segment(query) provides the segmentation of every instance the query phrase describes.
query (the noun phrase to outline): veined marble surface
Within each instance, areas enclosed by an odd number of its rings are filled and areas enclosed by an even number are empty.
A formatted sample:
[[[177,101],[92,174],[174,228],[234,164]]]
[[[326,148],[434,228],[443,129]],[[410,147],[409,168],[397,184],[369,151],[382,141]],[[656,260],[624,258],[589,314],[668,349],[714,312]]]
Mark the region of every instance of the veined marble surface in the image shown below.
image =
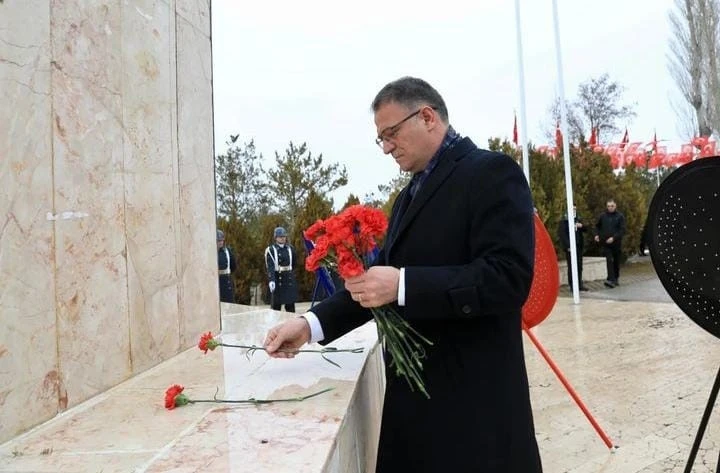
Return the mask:
[[[45,215],[52,209],[53,196],[52,141],[51,127],[50,12],[48,0],[27,0],[29,1],[0,4],[0,130],[0,443],[15,434],[55,415],[58,409],[58,385],[55,289],[53,269],[55,234]]]
[[[374,469],[376,437],[382,397],[382,379],[374,325],[367,324],[333,343],[336,348],[366,348],[361,354],[341,353],[327,355],[342,368],[331,365],[315,353],[301,354],[290,360],[269,358],[263,351],[248,357],[242,349],[220,347],[205,354],[195,347],[72,409],[28,433],[0,447],[0,472],[190,472],[201,471],[224,472],[332,473],[363,472],[365,464]],[[269,310],[256,310],[225,316],[222,340],[229,343],[261,345],[268,329],[289,315]],[[334,390],[304,401],[263,405],[193,404],[169,410],[164,409],[164,392],[171,384],[181,384],[190,398],[211,399],[219,388],[218,397],[233,399],[249,398],[268,399],[297,397],[328,388]]]
[[[210,0],[31,0],[0,2],[0,270],[0,443],[171,357],[193,344],[201,329],[217,329],[220,322],[216,263],[210,19]]]

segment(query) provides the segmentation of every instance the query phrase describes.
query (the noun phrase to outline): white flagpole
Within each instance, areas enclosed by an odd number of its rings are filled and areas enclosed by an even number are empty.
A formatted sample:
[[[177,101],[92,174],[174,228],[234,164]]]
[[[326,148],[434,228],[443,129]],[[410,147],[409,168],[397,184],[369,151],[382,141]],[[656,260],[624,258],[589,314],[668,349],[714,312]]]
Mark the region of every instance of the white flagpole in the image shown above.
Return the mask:
[[[567,113],[561,48],[559,28],[559,20],[557,4],[557,0],[552,0],[555,42],[558,82],[558,90],[560,101],[561,123],[561,128],[563,135],[563,150],[567,208],[569,238],[570,244],[571,262],[571,267],[573,279],[572,283],[573,299],[575,304],[579,304],[579,292],[580,282],[578,279],[578,259],[576,242],[575,225],[573,211],[574,207],[571,174],[570,157],[569,136],[567,130]]]
[[[525,86],[524,75],[524,65],[521,26],[520,7],[519,0],[515,0],[516,26],[517,48],[520,97],[520,122],[519,138],[522,148],[522,163],[523,171],[526,177],[527,182],[530,183],[528,141],[526,137],[527,124],[526,117]]]

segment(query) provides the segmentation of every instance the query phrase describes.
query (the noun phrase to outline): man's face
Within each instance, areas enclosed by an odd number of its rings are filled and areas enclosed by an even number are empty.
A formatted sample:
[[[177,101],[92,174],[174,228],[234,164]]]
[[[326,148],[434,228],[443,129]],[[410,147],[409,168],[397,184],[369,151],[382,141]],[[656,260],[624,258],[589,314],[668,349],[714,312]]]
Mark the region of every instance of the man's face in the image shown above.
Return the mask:
[[[217,248],[220,249],[224,246],[224,240],[217,240]]]
[[[415,173],[423,170],[429,161],[427,141],[427,132],[423,126],[422,107],[415,110],[410,110],[403,106],[394,102],[390,102],[381,106],[375,113],[375,121],[378,137],[382,139],[382,149],[385,154],[391,154],[399,166],[403,171]]]
[[[287,237],[285,236],[279,236],[275,238],[275,240],[278,245],[282,245],[286,243],[287,239]]]
[[[608,202],[606,205],[607,211],[611,213],[616,211],[616,203],[614,202]]]

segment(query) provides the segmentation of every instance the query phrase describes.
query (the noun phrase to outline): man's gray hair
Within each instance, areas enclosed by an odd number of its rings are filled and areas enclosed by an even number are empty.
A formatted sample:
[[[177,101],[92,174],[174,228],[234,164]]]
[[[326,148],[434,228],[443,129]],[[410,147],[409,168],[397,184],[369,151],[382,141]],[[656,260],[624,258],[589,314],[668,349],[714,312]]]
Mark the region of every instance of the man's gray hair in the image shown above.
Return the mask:
[[[444,101],[440,94],[429,84],[422,79],[406,76],[391,82],[384,86],[378,93],[372,103],[372,108],[373,112],[377,112],[380,107],[391,102],[395,102],[410,109],[428,106],[434,109],[438,114],[444,123],[449,124],[448,111]]]

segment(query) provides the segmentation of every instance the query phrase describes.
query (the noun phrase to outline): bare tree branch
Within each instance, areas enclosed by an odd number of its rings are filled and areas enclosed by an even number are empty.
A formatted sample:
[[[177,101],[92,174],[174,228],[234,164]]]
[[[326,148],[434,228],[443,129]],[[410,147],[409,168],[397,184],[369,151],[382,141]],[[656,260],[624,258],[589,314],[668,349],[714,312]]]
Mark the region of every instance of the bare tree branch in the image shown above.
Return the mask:
[[[720,13],[720,0],[676,0],[674,10],[669,13],[669,17],[673,38],[670,43],[670,53],[668,57],[668,68],[681,94],[694,111],[696,128],[693,135],[708,136],[715,130],[720,129],[720,98],[718,68]]]

